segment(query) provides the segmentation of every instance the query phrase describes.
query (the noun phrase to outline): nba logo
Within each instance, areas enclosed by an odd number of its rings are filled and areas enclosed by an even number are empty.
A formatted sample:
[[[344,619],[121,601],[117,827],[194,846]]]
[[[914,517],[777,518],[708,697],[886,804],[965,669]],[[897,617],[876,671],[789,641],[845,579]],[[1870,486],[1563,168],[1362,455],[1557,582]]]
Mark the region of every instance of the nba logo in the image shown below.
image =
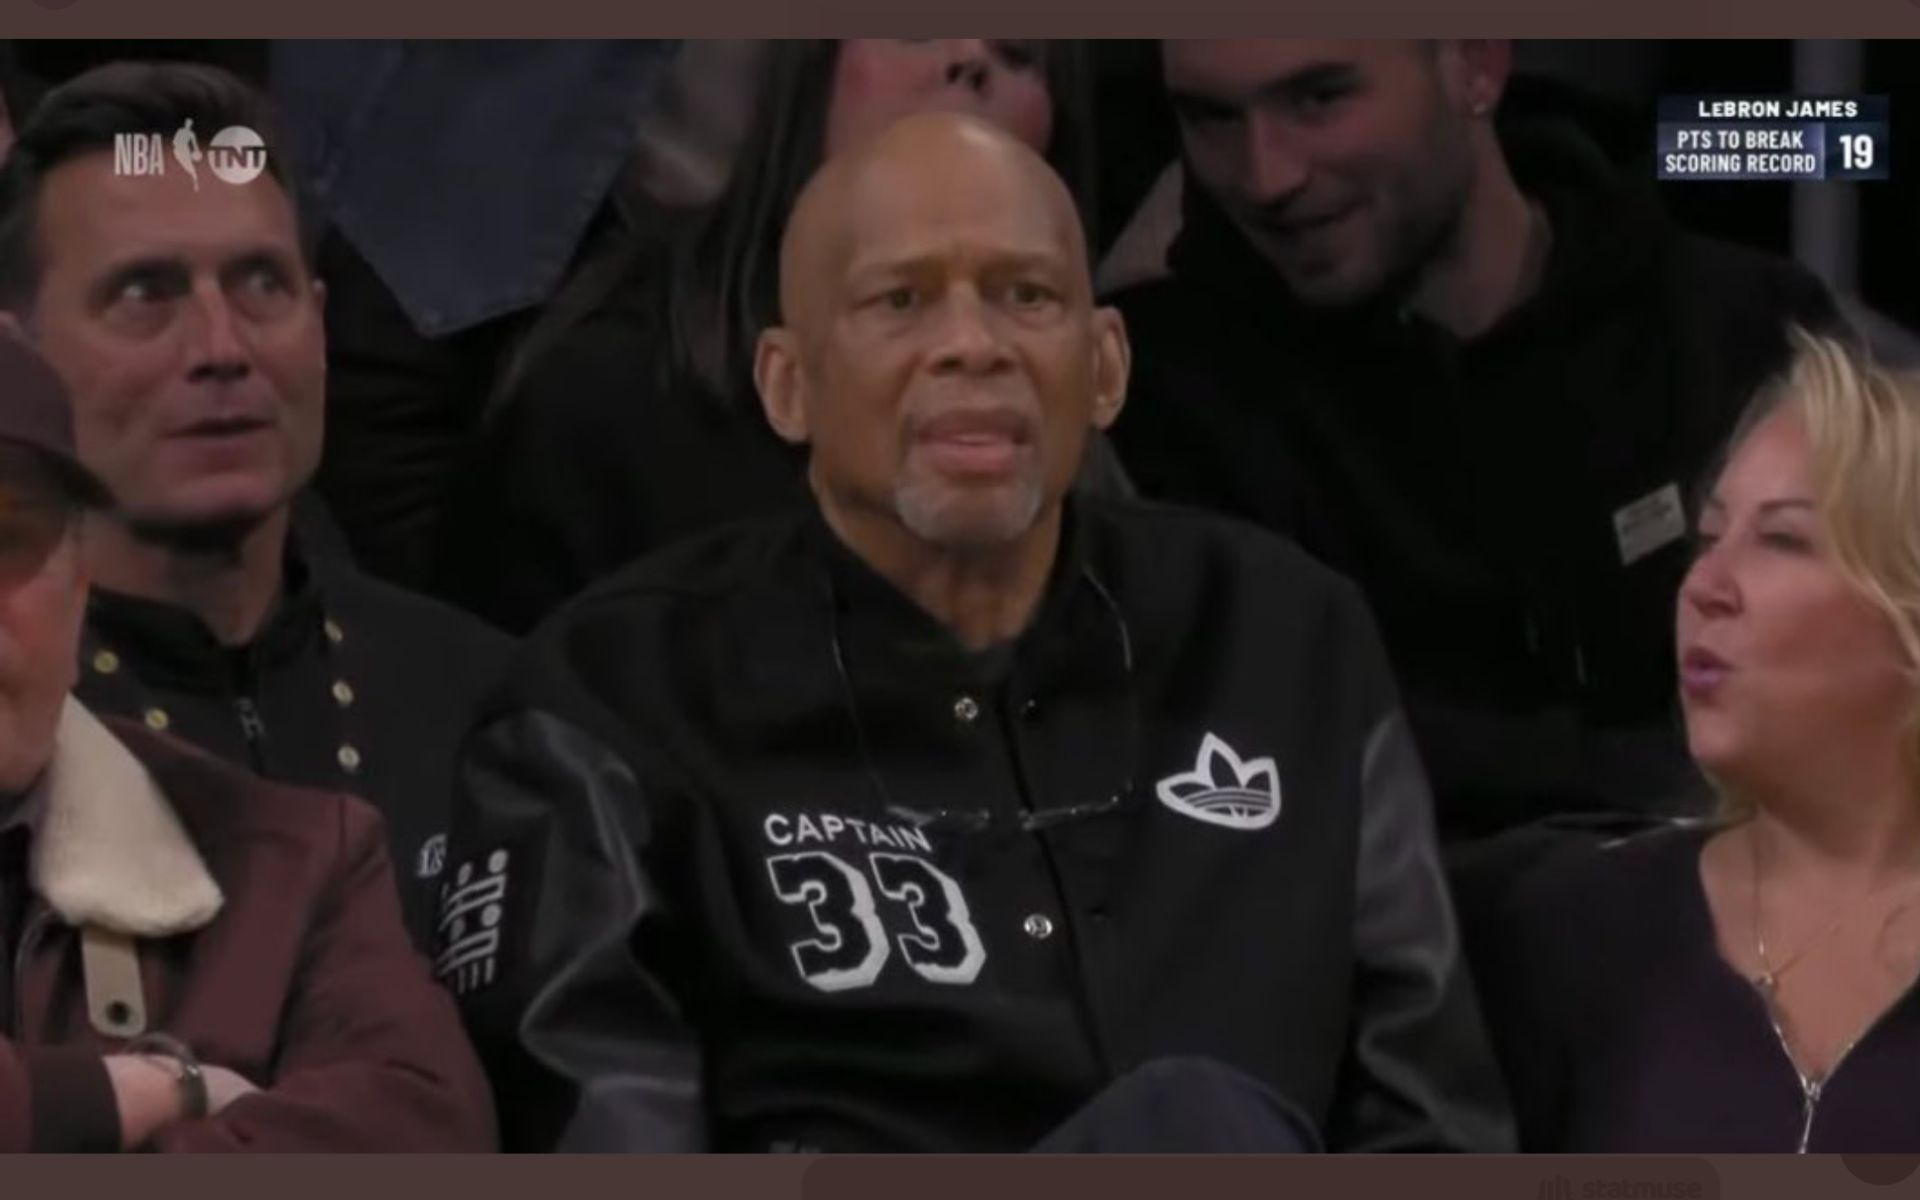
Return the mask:
[[[114,138],[114,174],[121,176],[141,176],[158,175],[164,172],[164,140],[160,134],[116,134]]]

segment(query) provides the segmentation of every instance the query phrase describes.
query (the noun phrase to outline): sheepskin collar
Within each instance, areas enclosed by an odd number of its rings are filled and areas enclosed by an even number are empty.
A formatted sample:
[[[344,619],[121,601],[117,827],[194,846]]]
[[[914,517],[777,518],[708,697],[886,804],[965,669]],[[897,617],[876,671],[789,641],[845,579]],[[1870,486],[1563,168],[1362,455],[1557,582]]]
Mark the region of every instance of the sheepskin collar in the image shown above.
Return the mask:
[[[77,701],[69,698],[62,716],[34,830],[31,871],[34,889],[65,923],[138,938],[171,936],[205,927],[220,910],[224,898],[184,826],[150,774],[119,739]]]

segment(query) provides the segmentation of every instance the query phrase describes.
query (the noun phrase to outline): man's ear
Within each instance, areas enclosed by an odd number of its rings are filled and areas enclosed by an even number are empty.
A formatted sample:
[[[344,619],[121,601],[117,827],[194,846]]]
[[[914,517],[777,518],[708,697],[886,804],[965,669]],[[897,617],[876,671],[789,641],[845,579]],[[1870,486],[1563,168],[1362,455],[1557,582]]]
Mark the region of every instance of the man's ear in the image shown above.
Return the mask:
[[[1462,74],[1461,83],[1467,108],[1475,116],[1486,116],[1496,109],[1503,95],[1511,72],[1512,60],[1512,41],[1503,39],[1463,39],[1456,44]]]
[[[754,379],[767,419],[774,430],[783,440],[796,445],[805,445],[810,437],[805,378],[801,368],[797,333],[785,327],[774,327],[764,331],[758,339],[754,364]]]
[[[1116,308],[1105,307],[1094,309],[1094,402],[1092,412],[1092,425],[1101,430],[1109,429],[1118,417],[1125,403],[1131,369],[1131,350],[1122,316]]]

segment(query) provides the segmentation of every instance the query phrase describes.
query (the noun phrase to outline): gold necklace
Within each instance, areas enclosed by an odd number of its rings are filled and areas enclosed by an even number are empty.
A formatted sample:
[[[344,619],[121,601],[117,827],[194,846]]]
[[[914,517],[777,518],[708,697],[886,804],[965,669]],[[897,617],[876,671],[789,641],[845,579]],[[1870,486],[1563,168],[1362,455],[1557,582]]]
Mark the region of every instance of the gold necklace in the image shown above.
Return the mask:
[[[1770,998],[1774,997],[1781,977],[1806,957],[1808,953],[1834,934],[1844,924],[1853,904],[1842,904],[1832,922],[1818,934],[1810,939],[1778,966],[1773,965],[1767,949],[1761,913],[1762,873],[1759,839],[1753,826],[1749,824],[1748,833],[1752,879],[1752,900],[1751,915],[1757,955],[1762,969],[1752,982]],[[1855,904],[1873,893],[1870,887],[1854,900]]]

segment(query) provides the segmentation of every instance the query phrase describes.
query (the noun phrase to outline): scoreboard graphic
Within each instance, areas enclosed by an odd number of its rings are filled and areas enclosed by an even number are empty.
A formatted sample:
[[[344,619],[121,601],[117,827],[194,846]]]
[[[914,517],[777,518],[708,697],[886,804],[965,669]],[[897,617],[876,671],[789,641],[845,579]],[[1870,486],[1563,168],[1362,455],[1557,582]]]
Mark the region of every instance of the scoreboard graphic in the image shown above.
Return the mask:
[[[1656,139],[1657,175],[1659,180],[1849,181],[1889,179],[1889,105],[1886,96],[1811,97],[1799,96],[1691,96],[1660,99]]]

